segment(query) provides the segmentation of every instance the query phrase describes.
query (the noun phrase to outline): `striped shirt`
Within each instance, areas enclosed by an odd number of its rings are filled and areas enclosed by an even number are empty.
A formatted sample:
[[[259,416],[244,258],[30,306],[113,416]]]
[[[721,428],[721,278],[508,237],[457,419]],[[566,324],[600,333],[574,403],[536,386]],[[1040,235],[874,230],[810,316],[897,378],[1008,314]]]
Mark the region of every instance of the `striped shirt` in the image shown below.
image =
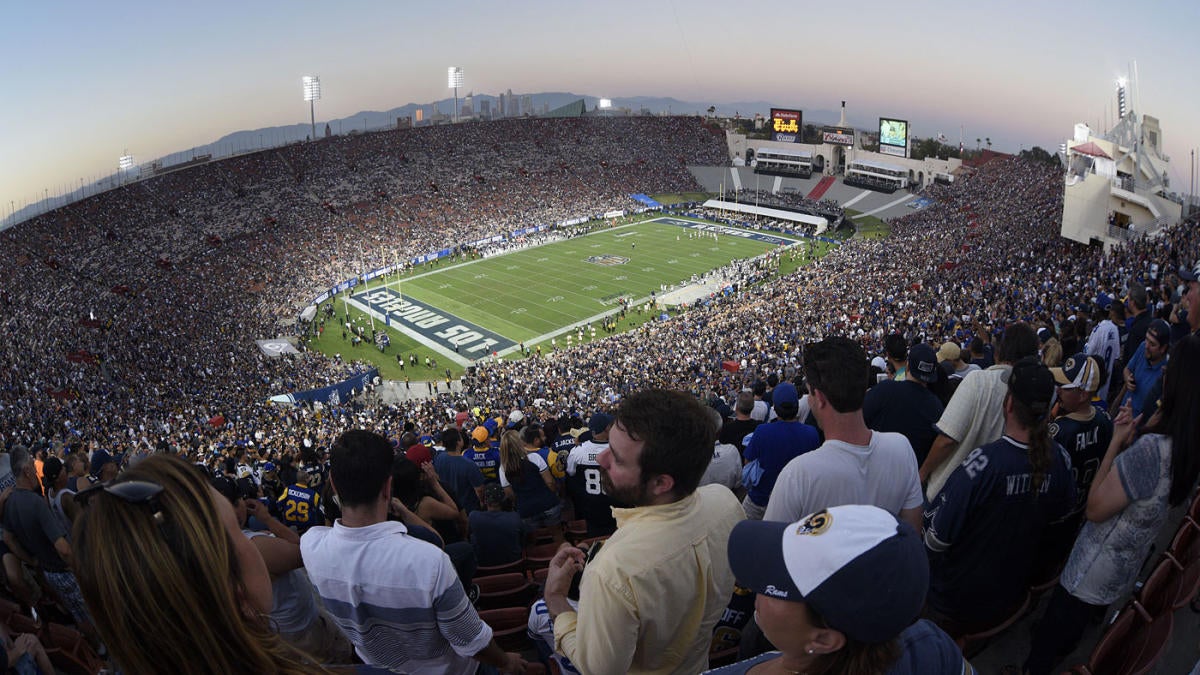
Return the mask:
[[[447,555],[435,546],[411,537],[402,523],[388,521],[357,528],[344,527],[338,519],[333,527],[315,526],[301,538],[301,553],[310,579],[327,608],[365,663],[407,673],[474,673],[478,664],[472,657],[488,646],[493,634],[469,602]]]

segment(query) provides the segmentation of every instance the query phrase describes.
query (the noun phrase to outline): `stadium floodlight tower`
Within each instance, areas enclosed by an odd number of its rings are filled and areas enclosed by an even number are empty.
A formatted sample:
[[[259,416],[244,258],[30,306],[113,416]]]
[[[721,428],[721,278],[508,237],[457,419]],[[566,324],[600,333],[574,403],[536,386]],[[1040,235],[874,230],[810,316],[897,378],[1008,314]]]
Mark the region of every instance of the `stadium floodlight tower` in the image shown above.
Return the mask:
[[[129,154],[127,150],[123,155],[119,157],[118,164],[118,183],[122,183],[124,182],[123,178],[126,172],[127,172],[134,167],[134,159],[132,154]]]
[[[302,80],[304,100],[310,103],[310,113],[311,133],[310,140],[316,141],[315,124],[315,102],[321,98],[321,89],[319,76],[303,76]]]
[[[463,70],[459,67],[452,66],[448,68],[448,87],[454,90],[454,100],[453,121],[459,121],[458,96],[458,89],[463,86]]]

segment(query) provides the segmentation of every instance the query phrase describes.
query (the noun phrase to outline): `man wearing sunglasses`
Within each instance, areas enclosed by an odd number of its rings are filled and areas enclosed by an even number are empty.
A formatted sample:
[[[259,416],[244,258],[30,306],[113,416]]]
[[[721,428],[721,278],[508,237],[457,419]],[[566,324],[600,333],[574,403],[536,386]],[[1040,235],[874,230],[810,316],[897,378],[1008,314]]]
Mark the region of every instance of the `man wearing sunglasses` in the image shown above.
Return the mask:
[[[10,452],[10,465],[16,481],[15,489],[5,504],[3,516],[4,542],[25,564],[42,570],[47,581],[56,591],[65,607],[75,620],[81,632],[97,647],[101,646],[75,577],[70,568],[72,552],[64,526],[53,514],[41,491],[32,457],[26,449],[19,447]]]

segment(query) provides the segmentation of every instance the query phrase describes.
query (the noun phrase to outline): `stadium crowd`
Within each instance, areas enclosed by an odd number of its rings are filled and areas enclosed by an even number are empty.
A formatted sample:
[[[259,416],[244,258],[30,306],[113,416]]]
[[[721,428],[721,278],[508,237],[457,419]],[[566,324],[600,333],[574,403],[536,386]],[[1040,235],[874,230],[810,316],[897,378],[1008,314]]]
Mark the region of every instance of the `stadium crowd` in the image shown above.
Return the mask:
[[[615,523],[584,485],[589,466],[609,480],[614,466],[599,460],[611,434],[628,444],[627,424],[643,423],[622,403],[637,391],[683,390],[720,411],[724,427],[746,429],[770,416],[821,426],[824,445],[869,437],[840,417],[863,406],[803,393],[835,386],[831,370],[815,377],[804,347],[837,335],[832,370],[851,374],[877,354],[884,363],[877,375],[921,380],[919,346],[939,351],[937,399],[949,411],[957,393],[945,383],[968,363],[1024,365],[1000,421],[1011,437],[1029,436],[1048,415],[1047,369],[1021,361],[1041,345],[1016,337],[1042,328],[1068,358],[1084,351],[1096,326],[1132,314],[1120,360],[1098,353],[1096,384],[1144,361],[1146,340],[1179,346],[1182,371],[1194,374],[1195,274],[1200,238],[1192,222],[1105,252],[1059,239],[1063,176],[1053,168],[1013,159],[991,161],[966,180],[926,189],[934,205],[892,221],[888,239],[850,241],[786,277],[769,280],[761,267],[746,262],[725,271],[739,289],[669,319],[567,349],[545,350],[518,361],[479,361],[458,392],[384,406],[366,397],[330,406],[285,408],[266,403],[267,395],[340,381],[362,364],[336,363],[312,353],[267,360],[252,341],[286,332],[302,307],[336,280],[447,247],[468,247],[499,234],[630,207],[629,193],[696,191],[686,164],[725,164],[724,140],[690,118],[507,121],[353,136],[259,152],[156,177],[65,207],[0,233],[0,281],[6,369],[0,376],[0,432],[19,490],[32,491],[50,463],[75,455],[72,491],[115,475],[176,490],[225,519],[223,501],[208,501],[160,459],[137,469],[150,454],[177,455],[204,467],[234,510],[232,530],[269,530],[275,543],[254,542],[273,578],[309,588],[289,574],[309,563],[316,538],[290,536],[343,514],[369,528],[395,522],[444,550],[450,576],[431,589],[470,630],[423,654],[403,656],[357,632],[345,607],[370,600],[346,597],[327,568],[312,577],[326,608],[306,605],[302,630],[289,622],[285,641],[329,664],[348,661],[348,640],[368,663],[475,668],[470,657],[507,672],[523,668],[520,657],[497,648],[470,605],[474,566],[494,559],[499,537],[478,534],[469,513],[517,508],[516,534],[564,522],[563,504],[587,522],[588,536],[613,535]],[[554,623],[549,648],[586,659],[599,658],[584,634],[590,585],[569,605],[562,578],[584,563],[571,554],[555,557],[542,609],[551,616],[579,612],[579,635],[565,638]],[[63,581],[49,583],[66,612],[93,642],[129,637],[104,616],[92,631],[86,609],[105,591],[90,560],[76,564],[82,599]],[[373,483],[358,492],[338,479],[338,450],[380,451],[391,471],[391,495]],[[956,637],[995,616],[962,616],[941,604],[918,624],[944,657],[943,629]],[[936,518],[923,524],[934,565],[930,598],[947,593],[950,541],[928,538],[949,528]],[[877,631],[845,621],[831,605],[819,604],[833,629],[913,645],[906,623]],[[566,503],[529,511],[532,487],[512,484],[529,471]],[[631,506],[688,502],[692,489],[623,493]],[[793,664],[810,648],[849,653],[860,645],[782,644],[770,624],[762,630]],[[1056,594],[1055,616],[1077,617],[1111,598],[1061,598],[1077,588]],[[1033,472],[1053,482],[1063,504],[1079,499],[1051,458]],[[928,460],[909,451],[895,455],[920,494]],[[1049,668],[1072,640],[1070,634],[1031,656],[1031,669]],[[13,571],[5,554],[10,591],[33,604],[37,586]],[[71,557],[41,543],[30,550],[53,572]],[[1119,414],[1115,402],[1113,438],[1133,443],[1133,416]],[[901,501],[876,504],[902,520],[914,510],[911,491]],[[1036,539],[1049,508],[1037,508],[1019,534]],[[1196,401],[1161,383],[1177,417]],[[271,638],[261,659],[303,660]],[[109,645],[120,665],[136,662],[131,645]],[[1160,418],[1146,437],[1180,439]],[[954,471],[945,490],[968,490],[970,481]],[[797,506],[776,519],[801,522],[811,511]],[[656,668],[640,650],[624,668]],[[1079,378],[1080,367],[1061,361],[1057,377]],[[901,539],[920,535],[920,522],[898,526]],[[715,431],[703,441],[746,446]],[[61,524],[45,533],[51,544],[71,530]],[[358,480],[373,472],[357,464],[345,474]],[[711,631],[716,621],[708,606],[699,627]],[[709,563],[727,575],[730,562],[717,555]],[[293,566],[277,565],[284,541]],[[94,537],[82,553],[102,557]],[[1195,470],[1180,470],[1174,479],[1195,481]],[[799,480],[788,462],[782,485]],[[314,547],[311,560],[328,562],[328,553]],[[706,661],[689,651],[676,664]],[[768,520],[784,509],[762,504]],[[935,503],[942,489],[917,498]]]

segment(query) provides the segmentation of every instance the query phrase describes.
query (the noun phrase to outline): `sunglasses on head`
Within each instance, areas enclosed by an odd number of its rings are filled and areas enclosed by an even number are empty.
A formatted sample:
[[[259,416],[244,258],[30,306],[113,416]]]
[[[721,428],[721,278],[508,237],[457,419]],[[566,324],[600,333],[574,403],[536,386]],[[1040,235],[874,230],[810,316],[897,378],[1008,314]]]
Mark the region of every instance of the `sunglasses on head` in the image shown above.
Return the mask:
[[[163,486],[153,482],[138,480],[122,480],[117,479],[107,482],[94,484],[77,493],[74,500],[81,506],[85,506],[97,494],[102,492],[116,497],[129,504],[147,504],[156,501],[157,496],[163,492]]]

